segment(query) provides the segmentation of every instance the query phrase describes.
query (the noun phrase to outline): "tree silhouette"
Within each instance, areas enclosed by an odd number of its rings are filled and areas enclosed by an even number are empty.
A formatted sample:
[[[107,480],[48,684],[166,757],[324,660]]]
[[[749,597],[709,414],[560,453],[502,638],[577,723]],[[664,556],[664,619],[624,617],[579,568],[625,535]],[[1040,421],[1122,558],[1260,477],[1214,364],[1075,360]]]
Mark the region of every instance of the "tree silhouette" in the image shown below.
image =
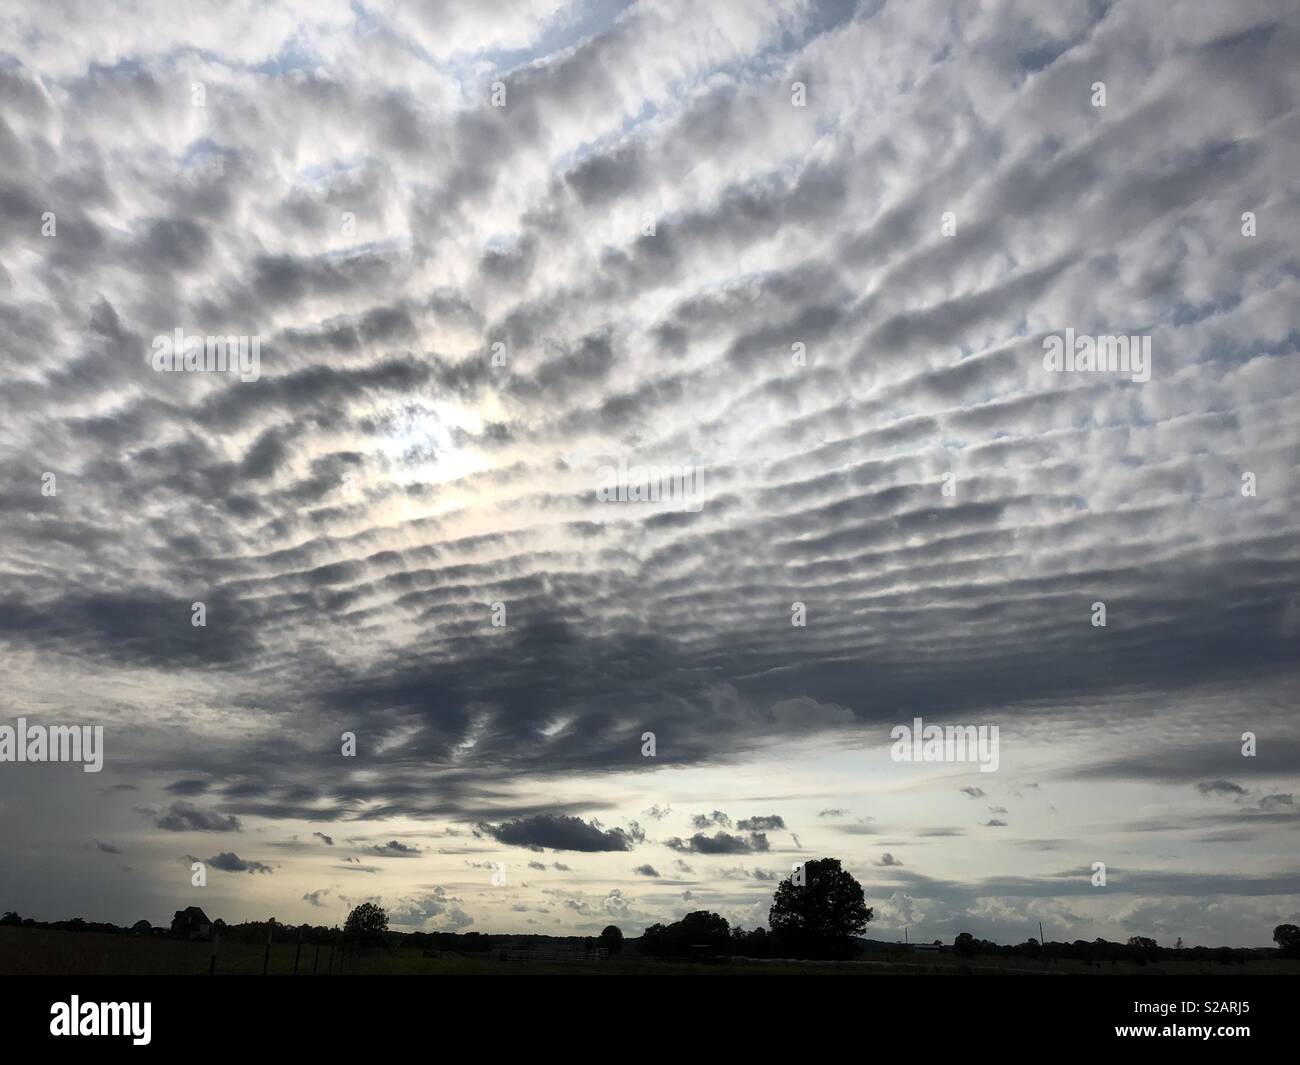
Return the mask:
[[[599,945],[606,948],[611,956],[621,952],[624,945],[624,937],[620,927],[611,925],[603,929],[598,940]]]
[[[359,943],[382,942],[383,936],[388,930],[388,920],[385,911],[377,905],[367,902],[356,906],[349,914],[345,922],[344,931],[346,937]]]
[[[1157,959],[1159,950],[1157,942],[1153,938],[1138,936],[1132,936],[1127,942],[1128,953],[1130,958],[1141,964]]]
[[[730,941],[730,929],[727,920],[714,912],[700,910],[686,914],[679,923],[682,935],[692,946],[707,946],[719,952],[725,952]]]
[[[726,919],[715,913],[707,911],[694,911],[685,915],[682,919],[667,926],[654,923],[643,932],[639,946],[640,953],[647,956],[670,957],[689,956],[703,950],[710,954],[727,954],[730,949],[730,928]]]
[[[798,886],[791,877],[777,887],[769,914],[769,926],[782,945],[796,952],[813,956],[843,956],[851,951],[850,937],[864,931],[873,914],[872,908],[866,906],[862,887],[853,876],[843,869],[839,859],[827,858],[806,862],[803,868],[805,882]]]
[[[1276,927],[1273,932],[1273,939],[1280,949],[1285,957],[1292,958],[1300,958],[1300,927],[1293,924],[1283,924]]]

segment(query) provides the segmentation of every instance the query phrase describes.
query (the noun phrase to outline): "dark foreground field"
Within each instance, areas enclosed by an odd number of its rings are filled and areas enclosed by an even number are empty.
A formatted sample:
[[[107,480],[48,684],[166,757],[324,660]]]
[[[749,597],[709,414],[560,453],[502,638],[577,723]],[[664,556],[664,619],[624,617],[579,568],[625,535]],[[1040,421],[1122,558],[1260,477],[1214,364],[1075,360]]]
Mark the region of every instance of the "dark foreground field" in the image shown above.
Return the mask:
[[[1300,974],[1300,961],[1278,958],[1228,965],[1182,961],[1157,962],[1139,966],[1125,962],[1087,966],[1072,960],[1037,962],[1019,958],[977,957],[965,960],[948,954],[833,963],[734,959],[719,963],[663,961],[626,953],[607,961],[583,960],[500,960],[495,953],[471,954],[443,953],[439,958],[424,957],[420,950],[371,948],[347,960],[346,973],[377,975],[612,974],[714,975],[817,974],[825,975],[914,974],[1175,975]],[[0,927],[0,975],[207,975],[211,948],[209,944],[143,936]],[[265,945],[224,941],[219,948],[217,974],[261,974]],[[291,975],[298,945],[287,941],[273,945],[268,971],[272,975]],[[326,974],[330,949],[323,946],[317,963],[315,946],[304,943],[298,958],[299,975]]]

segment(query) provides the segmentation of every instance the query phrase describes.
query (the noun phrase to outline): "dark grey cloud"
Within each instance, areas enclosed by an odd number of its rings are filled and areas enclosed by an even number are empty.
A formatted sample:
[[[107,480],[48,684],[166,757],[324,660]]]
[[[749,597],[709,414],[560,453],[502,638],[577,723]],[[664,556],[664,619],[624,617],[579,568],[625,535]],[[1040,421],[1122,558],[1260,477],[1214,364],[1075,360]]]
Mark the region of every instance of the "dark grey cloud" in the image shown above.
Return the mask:
[[[205,793],[209,787],[208,781],[200,779],[184,779],[178,780],[167,786],[166,790],[174,794],[192,796]]]
[[[169,805],[155,821],[157,827],[169,831],[237,832],[241,830],[241,824],[238,817],[231,815],[223,815],[213,811],[199,808],[185,801],[176,801]]]
[[[753,833],[747,838],[722,831],[718,831],[711,837],[698,832],[686,840],[676,837],[666,840],[664,844],[674,850],[704,854],[735,854],[761,852],[769,851],[769,844],[764,833]]]
[[[397,840],[391,840],[385,843],[372,845],[365,848],[366,853],[386,857],[400,857],[405,858],[418,856],[421,852],[419,847],[405,844]]]
[[[527,847],[534,850],[548,849],[595,852],[631,850],[637,840],[635,834],[618,827],[604,829],[594,822],[588,823],[577,817],[567,815],[538,814],[494,825],[481,821],[477,827],[479,831],[503,844]]]
[[[1236,784],[1231,778],[1272,777],[1291,774],[1300,761],[1300,738],[1276,734],[1251,757],[1243,757],[1240,736],[1235,735],[1222,742],[1192,746],[1154,743],[1149,751],[1117,755],[1084,764],[1063,773],[1067,778],[1142,779],[1174,784],[1212,784],[1217,780]]]
[[[1224,780],[1200,782],[1197,786],[1197,790],[1204,795],[1220,795],[1243,796],[1247,793],[1245,789],[1234,783]]]
[[[233,852],[221,852],[207,859],[197,859],[189,855],[185,856],[187,861],[203,861],[206,865],[224,872],[246,872],[251,874],[258,873],[272,873],[273,869],[268,865],[255,861],[242,859]]]
[[[754,816],[753,817],[739,820],[736,824],[737,829],[744,832],[763,832],[775,830],[783,830],[787,827],[782,817],[778,815]]]

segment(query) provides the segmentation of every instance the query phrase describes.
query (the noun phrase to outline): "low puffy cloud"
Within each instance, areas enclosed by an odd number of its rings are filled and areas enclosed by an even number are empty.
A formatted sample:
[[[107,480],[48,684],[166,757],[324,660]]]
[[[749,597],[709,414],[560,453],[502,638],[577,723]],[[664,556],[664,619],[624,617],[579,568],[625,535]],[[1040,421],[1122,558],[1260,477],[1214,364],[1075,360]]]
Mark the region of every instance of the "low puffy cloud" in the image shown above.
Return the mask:
[[[226,872],[240,872],[269,874],[273,872],[272,867],[257,861],[241,859],[235,852],[221,852],[207,859],[198,859],[191,855],[186,855],[186,860],[191,862],[200,861],[212,868]]]
[[[395,839],[382,844],[371,845],[365,848],[366,853],[380,856],[408,858],[418,856],[421,852],[420,848],[402,843]]]
[[[570,895],[563,898],[563,905],[568,909],[584,917],[601,919],[612,918],[625,921],[637,916],[633,909],[633,900],[623,894],[622,889],[613,889],[601,898],[593,900],[581,895]]]
[[[596,822],[588,823],[575,816],[563,815],[538,814],[494,825],[481,821],[477,826],[478,831],[504,844],[539,850],[547,849],[591,852],[628,851],[643,835],[635,826],[630,831],[617,827],[605,829]]]
[[[1228,780],[1215,780],[1197,783],[1197,790],[1203,795],[1245,796],[1248,790]]]
[[[428,893],[401,897],[387,907],[390,923],[399,926],[413,927],[426,931],[458,931],[473,924],[475,920],[463,910],[461,898],[449,894],[444,886],[436,886]]]
[[[224,816],[208,810],[204,810],[184,801],[178,801],[171,804],[155,821],[158,828],[171,831],[237,832],[241,830],[240,819],[232,815]]]
[[[763,852],[769,850],[769,843],[764,833],[752,833],[748,839],[719,830],[711,837],[698,832],[685,841],[677,836],[665,841],[665,845],[675,850],[709,855]]]
[[[759,816],[743,819],[737,822],[736,826],[739,831],[760,832],[785,829],[786,825],[782,817],[777,815],[769,815],[767,816]]]
[[[729,816],[720,810],[715,810],[707,815],[694,815],[691,819],[691,826],[697,829],[707,829],[715,825],[727,828],[732,827],[732,822]]]

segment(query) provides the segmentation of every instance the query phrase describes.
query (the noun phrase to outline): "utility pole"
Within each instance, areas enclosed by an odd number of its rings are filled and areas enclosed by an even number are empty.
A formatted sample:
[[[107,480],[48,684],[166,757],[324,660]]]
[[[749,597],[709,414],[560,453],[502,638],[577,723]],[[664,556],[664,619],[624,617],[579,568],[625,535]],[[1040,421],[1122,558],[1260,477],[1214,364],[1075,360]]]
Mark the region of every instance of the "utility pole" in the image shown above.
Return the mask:
[[[272,944],[272,940],[274,925],[274,919],[268,922],[266,946],[265,951],[262,975],[267,975]]]

